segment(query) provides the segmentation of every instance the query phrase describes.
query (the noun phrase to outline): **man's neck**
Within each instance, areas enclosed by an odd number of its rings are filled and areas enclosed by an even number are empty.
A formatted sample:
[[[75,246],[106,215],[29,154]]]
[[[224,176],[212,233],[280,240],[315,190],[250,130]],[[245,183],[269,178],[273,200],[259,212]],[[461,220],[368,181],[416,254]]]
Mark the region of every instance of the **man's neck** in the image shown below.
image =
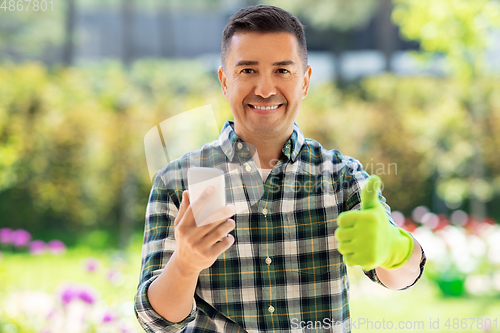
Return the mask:
[[[251,144],[250,153],[253,158],[255,163],[258,168],[265,169],[272,169],[279,160],[284,157],[282,150],[283,145],[287,141],[284,141],[279,147],[275,142],[268,144],[270,145],[264,144],[257,146],[251,142],[246,142]]]
[[[292,132],[290,134],[280,137],[272,137],[255,134],[247,136],[243,133],[236,133],[241,139],[249,145],[250,153],[254,160],[258,168],[265,169],[272,169],[279,160],[284,157],[282,150],[284,145],[290,137]]]

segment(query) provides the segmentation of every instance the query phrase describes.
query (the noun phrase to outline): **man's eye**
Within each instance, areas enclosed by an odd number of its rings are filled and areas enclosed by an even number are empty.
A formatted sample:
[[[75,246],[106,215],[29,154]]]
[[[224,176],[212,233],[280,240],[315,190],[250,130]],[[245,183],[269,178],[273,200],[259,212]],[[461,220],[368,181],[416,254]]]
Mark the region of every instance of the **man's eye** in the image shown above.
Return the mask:
[[[247,68],[245,69],[244,70],[243,68],[242,73],[249,74],[253,73],[254,71],[253,69]]]
[[[286,69],[281,68],[277,70],[279,71],[278,72],[281,74],[286,74],[290,72]]]

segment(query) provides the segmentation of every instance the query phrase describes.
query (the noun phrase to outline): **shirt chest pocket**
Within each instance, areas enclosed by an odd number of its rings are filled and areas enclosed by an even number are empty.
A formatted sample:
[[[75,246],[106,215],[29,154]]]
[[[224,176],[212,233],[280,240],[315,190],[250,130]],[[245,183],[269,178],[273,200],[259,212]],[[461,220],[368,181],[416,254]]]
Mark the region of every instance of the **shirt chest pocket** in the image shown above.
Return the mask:
[[[306,279],[320,277],[329,273],[338,273],[342,268],[342,258],[337,249],[337,242],[334,235],[337,225],[338,208],[335,193],[324,188],[320,188],[306,193],[299,193],[295,194],[294,205],[285,213],[287,226],[285,229],[285,261],[286,269],[294,274]]]

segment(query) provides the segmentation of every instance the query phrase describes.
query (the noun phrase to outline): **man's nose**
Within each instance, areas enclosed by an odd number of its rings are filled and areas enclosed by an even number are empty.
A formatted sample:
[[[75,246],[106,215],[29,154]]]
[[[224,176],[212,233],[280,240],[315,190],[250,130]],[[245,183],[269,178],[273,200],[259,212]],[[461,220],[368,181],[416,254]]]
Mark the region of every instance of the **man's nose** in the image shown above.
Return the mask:
[[[258,80],[255,89],[255,94],[264,98],[267,98],[273,95],[276,95],[276,89],[275,84],[272,77],[268,75],[261,75]]]

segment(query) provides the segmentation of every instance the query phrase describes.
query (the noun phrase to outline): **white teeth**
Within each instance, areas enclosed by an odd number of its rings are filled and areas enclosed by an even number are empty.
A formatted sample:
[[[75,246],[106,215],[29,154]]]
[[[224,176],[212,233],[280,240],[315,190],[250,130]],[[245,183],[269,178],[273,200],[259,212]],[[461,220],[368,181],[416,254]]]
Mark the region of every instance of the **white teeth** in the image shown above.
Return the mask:
[[[273,110],[278,108],[280,106],[278,105],[275,106],[269,107],[253,106],[252,104],[252,107],[256,109],[265,110]]]

